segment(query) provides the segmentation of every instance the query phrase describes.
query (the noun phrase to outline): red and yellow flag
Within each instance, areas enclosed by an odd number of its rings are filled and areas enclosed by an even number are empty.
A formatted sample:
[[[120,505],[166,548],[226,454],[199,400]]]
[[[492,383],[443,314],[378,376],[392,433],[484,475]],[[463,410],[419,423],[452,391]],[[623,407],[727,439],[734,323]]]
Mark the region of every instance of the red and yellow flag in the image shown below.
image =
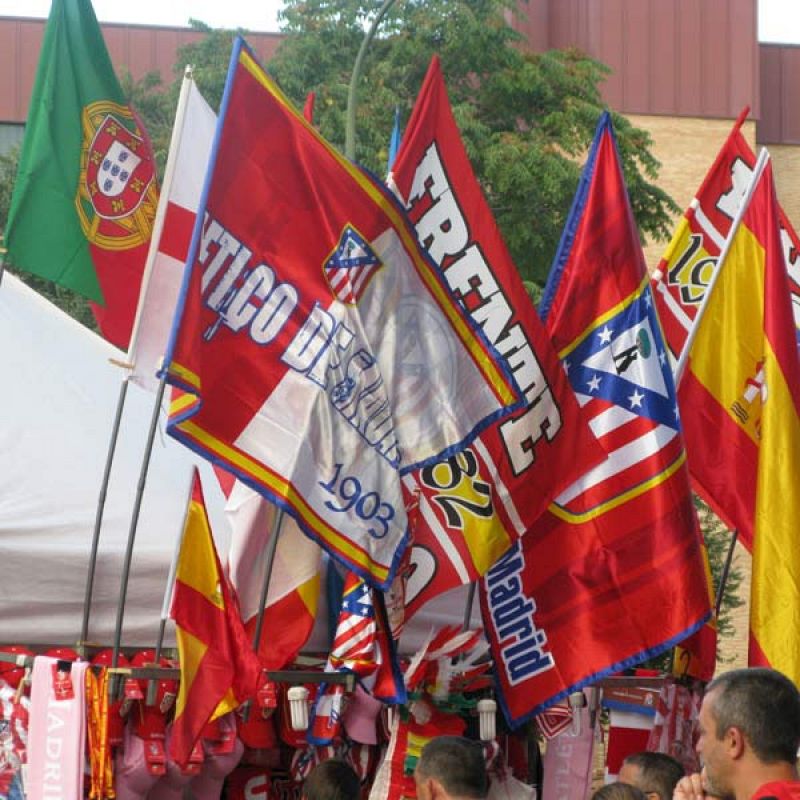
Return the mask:
[[[751,665],[768,664],[800,683],[800,653],[796,644],[800,635],[800,552],[797,547],[795,529],[800,507],[795,478],[800,472],[800,376],[788,280],[782,256],[779,223],[780,213],[775,196],[771,166],[768,161],[752,190],[752,194],[699,321],[679,391],[690,469],[696,481],[742,532],[751,538],[753,555],[750,656]]]
[[[177,567],[172,614],[176,624],[181,676],[171,742],[171,754],[177,763],[185,764],[204,726],[209,722],[234,709],[254,693],[260,670],[259,662],[244,631],[235,598],[222,571],[213,540],[203,497],[199,474],[195,471],[192,495],[187,513],[182,544]]]

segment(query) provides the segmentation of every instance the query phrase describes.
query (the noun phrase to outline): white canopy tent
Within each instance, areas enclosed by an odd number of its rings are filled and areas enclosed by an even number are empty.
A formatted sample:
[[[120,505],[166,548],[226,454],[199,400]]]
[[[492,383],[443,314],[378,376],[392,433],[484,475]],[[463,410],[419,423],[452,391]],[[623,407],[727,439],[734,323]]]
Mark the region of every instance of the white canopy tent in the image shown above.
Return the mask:
[[[74,646],[79,636],[95,513],[123,372],[109,360],[123,360],[125,355],[59,310],[8,272],[0,284],[0,374],[4,375],[0,406],[0,644],[56,644]],[[162,432],[165,413],[162,409],[139,520],[130,577],[122,641],[123,646],[151,646],[155,643],[169,567],[183,522],[192,468],[198,464],[220,557],[224,562],[230,534],[224,511],[224,498],[210,465]],[[108,491],[99,548],[88,640],[99,645],[112,644],[123,560],[154,397],[133,385],[129,386]],[[466,589],[440,596],[411,622],[401,642],[403,652],[412,652],[432,626],[463,623]],[[323,607],[309,649],[326,650]],[[472,625],[481,624],[476,601]],[[175,641],[168,627],[168,646]],[[270,635],[267,618],[263,635]]]

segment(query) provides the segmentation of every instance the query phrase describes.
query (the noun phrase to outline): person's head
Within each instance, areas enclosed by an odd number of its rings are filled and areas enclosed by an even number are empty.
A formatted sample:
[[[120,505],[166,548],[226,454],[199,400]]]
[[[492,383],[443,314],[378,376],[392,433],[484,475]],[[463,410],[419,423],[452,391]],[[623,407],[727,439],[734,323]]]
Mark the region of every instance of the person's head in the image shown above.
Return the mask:
[[[641,790],[630,784],[619,782],[606,785],[595,791],[590,800],[646,800],[646,796]]]
[[[360,781],[352,767],[342,759],[334,758],[322,762],[312,769],[303,783],[302,796],[303,800],[359,800],[361,789]]]
[[[452,736],[442,736],[429,741],[422,750],[414,775],[418,800],[456,800],[460,798],[471,800],[485,800],[488,790],[488,780],[482,747],[478,743],[462,737]]]
[[[735,794],[735,784],[742,775],[763,772],[764,768],[784,764],[793,769],[800,740],[800,693],[790,680],[776,670],[761,668],[749,668],[724,673],[709,684],[699,714],[699,736],[696,748],[704,767],[708,791],[721,796]]]
[[[627,756],[624,760],[618,776],[620,782],[631,785],[641,790],[649,800],[672,800],[673,793],[676,785],[685,772],[682,766],[677,760],[666,754],[651,752],[639,752]]]

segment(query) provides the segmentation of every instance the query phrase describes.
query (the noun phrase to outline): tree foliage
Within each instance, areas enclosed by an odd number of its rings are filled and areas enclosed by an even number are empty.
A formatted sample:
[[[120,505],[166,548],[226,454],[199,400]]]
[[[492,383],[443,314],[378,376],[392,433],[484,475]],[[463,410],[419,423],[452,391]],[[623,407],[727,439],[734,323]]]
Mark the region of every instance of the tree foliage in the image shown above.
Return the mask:
[[[368,53],[358,89],[357,160],[378,175],[385,174],[388,142],[395,106],[407,120],[432,54],[439,53],[454,113],[474,167],[523,278],[544,283],[575,191],[581,166],[603,107],[599,88],[608,68],[574,50],[529,54],[508,19],[517,12],[515,3],[495,0],[399,0],[387,16]],[[367,25],[378,9],[378,0],[288,0],[281,17],[286,37],[268,67],[286,93],[300,105],[309,91],[317,92],[316,123],[328,140],[343,147],[348,88],[353,64]],[[659,165],[651,152],[650,135],[615,113],[614,121],[636,218],[642,233],[662,240],[670,234],[670,213],[678,210],[671,198],[655,184]]]

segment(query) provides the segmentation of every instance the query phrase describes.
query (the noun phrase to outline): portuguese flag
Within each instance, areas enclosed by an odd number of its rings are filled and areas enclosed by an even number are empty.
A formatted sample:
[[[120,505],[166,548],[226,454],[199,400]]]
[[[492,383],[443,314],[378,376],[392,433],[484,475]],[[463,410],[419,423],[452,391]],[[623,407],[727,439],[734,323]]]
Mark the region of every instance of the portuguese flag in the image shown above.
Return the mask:
[[[45,277],[90,299],[100,330],[109,341],[125,350],[128,346],[158,198],[154,161],[146,135],[125,101],[89,0],[54,0],[46,27],[5,234],[8,265]]]

